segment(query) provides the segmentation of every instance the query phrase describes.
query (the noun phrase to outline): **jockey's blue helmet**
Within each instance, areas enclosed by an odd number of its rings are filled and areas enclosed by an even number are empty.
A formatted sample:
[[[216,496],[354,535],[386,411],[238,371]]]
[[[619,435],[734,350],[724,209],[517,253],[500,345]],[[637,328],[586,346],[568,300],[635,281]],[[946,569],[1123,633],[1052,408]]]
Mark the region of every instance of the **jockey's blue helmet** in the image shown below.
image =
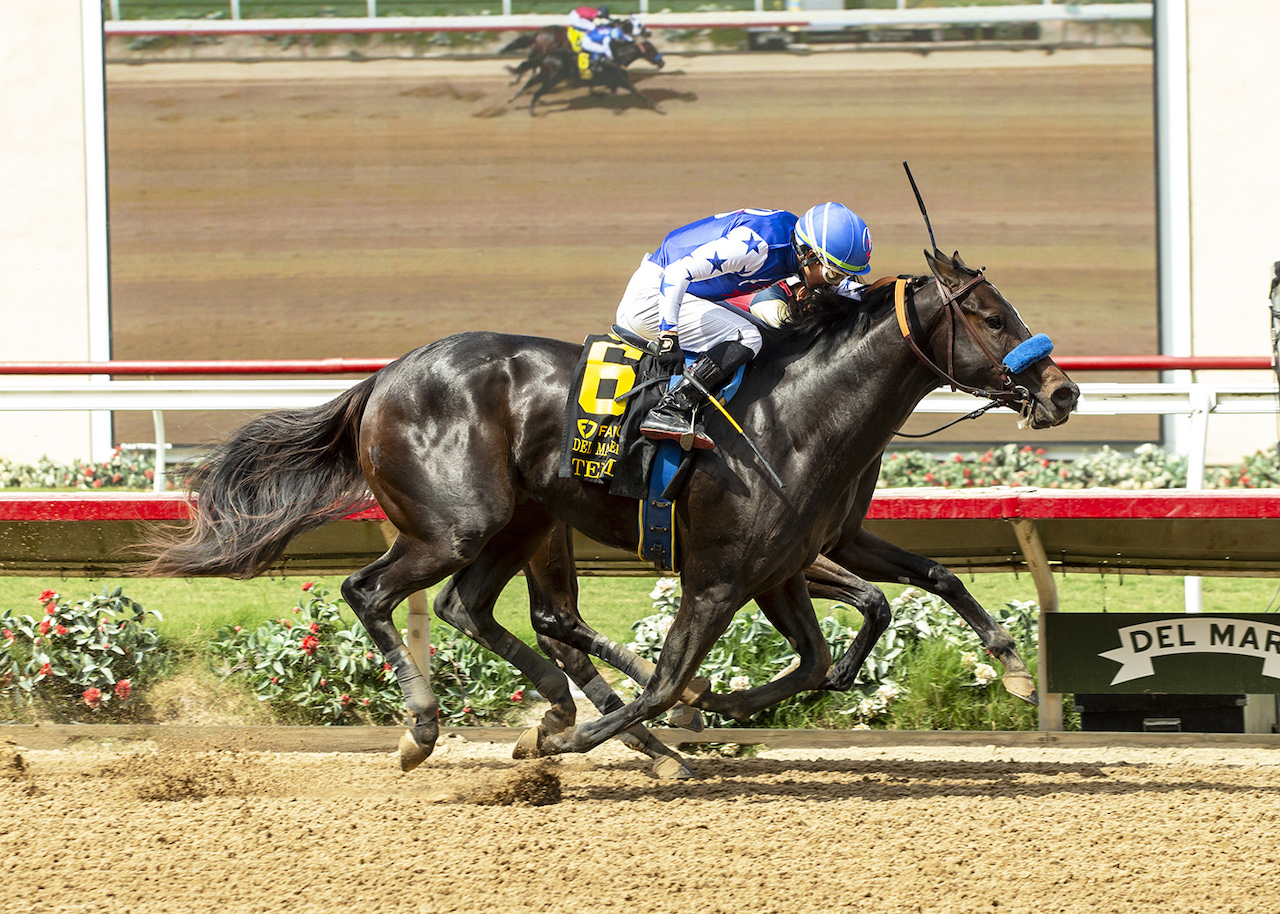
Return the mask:
[[[597,18],[602,19],[608,19],[610,16],[610,12],[608,7],[602,5],[597,8]]]
[[[813,252],[822,264],[824,276],[828,282],[834,283],[847,276],[869,273],[872,244],[869,229],[861,218],[842,204],[829,202],[811,208],[800,217],[794,229],[793,243],[803,262],[806,254],[805,249]]]

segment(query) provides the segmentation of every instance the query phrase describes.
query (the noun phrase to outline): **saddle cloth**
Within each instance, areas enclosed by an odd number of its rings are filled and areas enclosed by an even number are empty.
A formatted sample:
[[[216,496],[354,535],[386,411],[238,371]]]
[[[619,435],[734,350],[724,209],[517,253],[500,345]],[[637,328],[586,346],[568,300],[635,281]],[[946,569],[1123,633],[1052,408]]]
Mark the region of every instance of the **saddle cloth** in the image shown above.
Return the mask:
[[[674,442],[654,442],[639,435],[639,423],[666,390],[665,375],[645,348],[647,342],[615,328],[616,333],[587,336],[571,385],[563,423],[559,475],[563,478],[576,478],[605,486],[611,494],[638,500],[639,556],[652,561],[660,571],[676,571],[676,550],[674,541],[673,502],[665,493],[685,455]]]

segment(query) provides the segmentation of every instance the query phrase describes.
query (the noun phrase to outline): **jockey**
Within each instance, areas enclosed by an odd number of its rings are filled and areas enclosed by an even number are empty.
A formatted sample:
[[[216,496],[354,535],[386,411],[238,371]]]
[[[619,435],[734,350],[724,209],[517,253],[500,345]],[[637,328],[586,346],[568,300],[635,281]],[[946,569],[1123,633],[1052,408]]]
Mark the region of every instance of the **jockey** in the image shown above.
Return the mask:
[[[610,20],[610,15],[607,7],[582,6],[571,10],[568,17],[568,27],[584,33],[589,32],[598,25],[606,25]]]
[[[614,57],[612,44],[616,41],[631,41],[630,36],[619,26],[611,24],[605,24],[597,27],[582,36],[581,43],[581,50],[591,55],[591,64],[595,64],[603,60],[612,61]]]
[[[705,397],[699,385],[712,395],[761,350],[763,340],[758,324],[780,325],[787,309],[766,302],[745,312],[729,300],[791,278],[797,298],[805,298],[814,290],[826,288],[854,301],[860,299],[864,287],[855,278],[870,270],[871,236],[862,218],[839,203],[823,203],[798,216],[784,210],[744,209],[720,214],[691,223],[668,234],[655,253],[646,254],[629,283],[617,311],[616,323],[640,336],[659,343],[659,360],[675,374],[683,364],[683,352],[697,353],[696,360],[642,422],[641,431],[647,438],[679,440],[684,447],[713,448],[714,443],[694,420],[695,410]]]

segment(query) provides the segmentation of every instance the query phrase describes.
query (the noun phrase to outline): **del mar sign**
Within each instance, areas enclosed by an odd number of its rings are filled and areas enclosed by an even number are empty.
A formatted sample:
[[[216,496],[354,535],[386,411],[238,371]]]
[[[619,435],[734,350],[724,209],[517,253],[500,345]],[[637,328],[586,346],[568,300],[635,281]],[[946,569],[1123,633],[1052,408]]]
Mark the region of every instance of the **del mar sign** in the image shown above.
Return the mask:
[[[1048,689],[1060,692],[1280,693],[1280,615],[1059,613],[1046,616]]]

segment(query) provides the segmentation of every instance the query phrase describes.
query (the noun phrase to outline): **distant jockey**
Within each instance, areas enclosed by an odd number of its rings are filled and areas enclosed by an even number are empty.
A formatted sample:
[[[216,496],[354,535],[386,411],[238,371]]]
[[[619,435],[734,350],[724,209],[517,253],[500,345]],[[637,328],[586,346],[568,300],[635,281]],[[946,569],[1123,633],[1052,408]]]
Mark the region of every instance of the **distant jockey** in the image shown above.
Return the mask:
[[[695,411],[709,393],[716,394],[764,345],[758,324],[779,326],[794,309],[773,299],[740,310],[729,299],[756,292],[788,278],[791,299],[805,300],[816,290],[829,289],[850,300],[860,300],[864,286],[855,278],[870,271],[871,237],[864,220],[840,203],[824,203],[798,216],[783,210],[742,209],[702,219],[669,233],[655,252],[646,255],[632,277],[616,312],[618,325],[659,344],[659,360],[674,374],[683,366],[683,352],[698,353],[696,360],[640,424],[645,437],[683,441],[704,449],[715,446],[695,419]]]
[[[592,6],[584,6],[573,9],[569,14],[567,26],[584,33],[589,32],[598,25],[606,25],[610,20],[610,14],[607,6],[596,7]]]

